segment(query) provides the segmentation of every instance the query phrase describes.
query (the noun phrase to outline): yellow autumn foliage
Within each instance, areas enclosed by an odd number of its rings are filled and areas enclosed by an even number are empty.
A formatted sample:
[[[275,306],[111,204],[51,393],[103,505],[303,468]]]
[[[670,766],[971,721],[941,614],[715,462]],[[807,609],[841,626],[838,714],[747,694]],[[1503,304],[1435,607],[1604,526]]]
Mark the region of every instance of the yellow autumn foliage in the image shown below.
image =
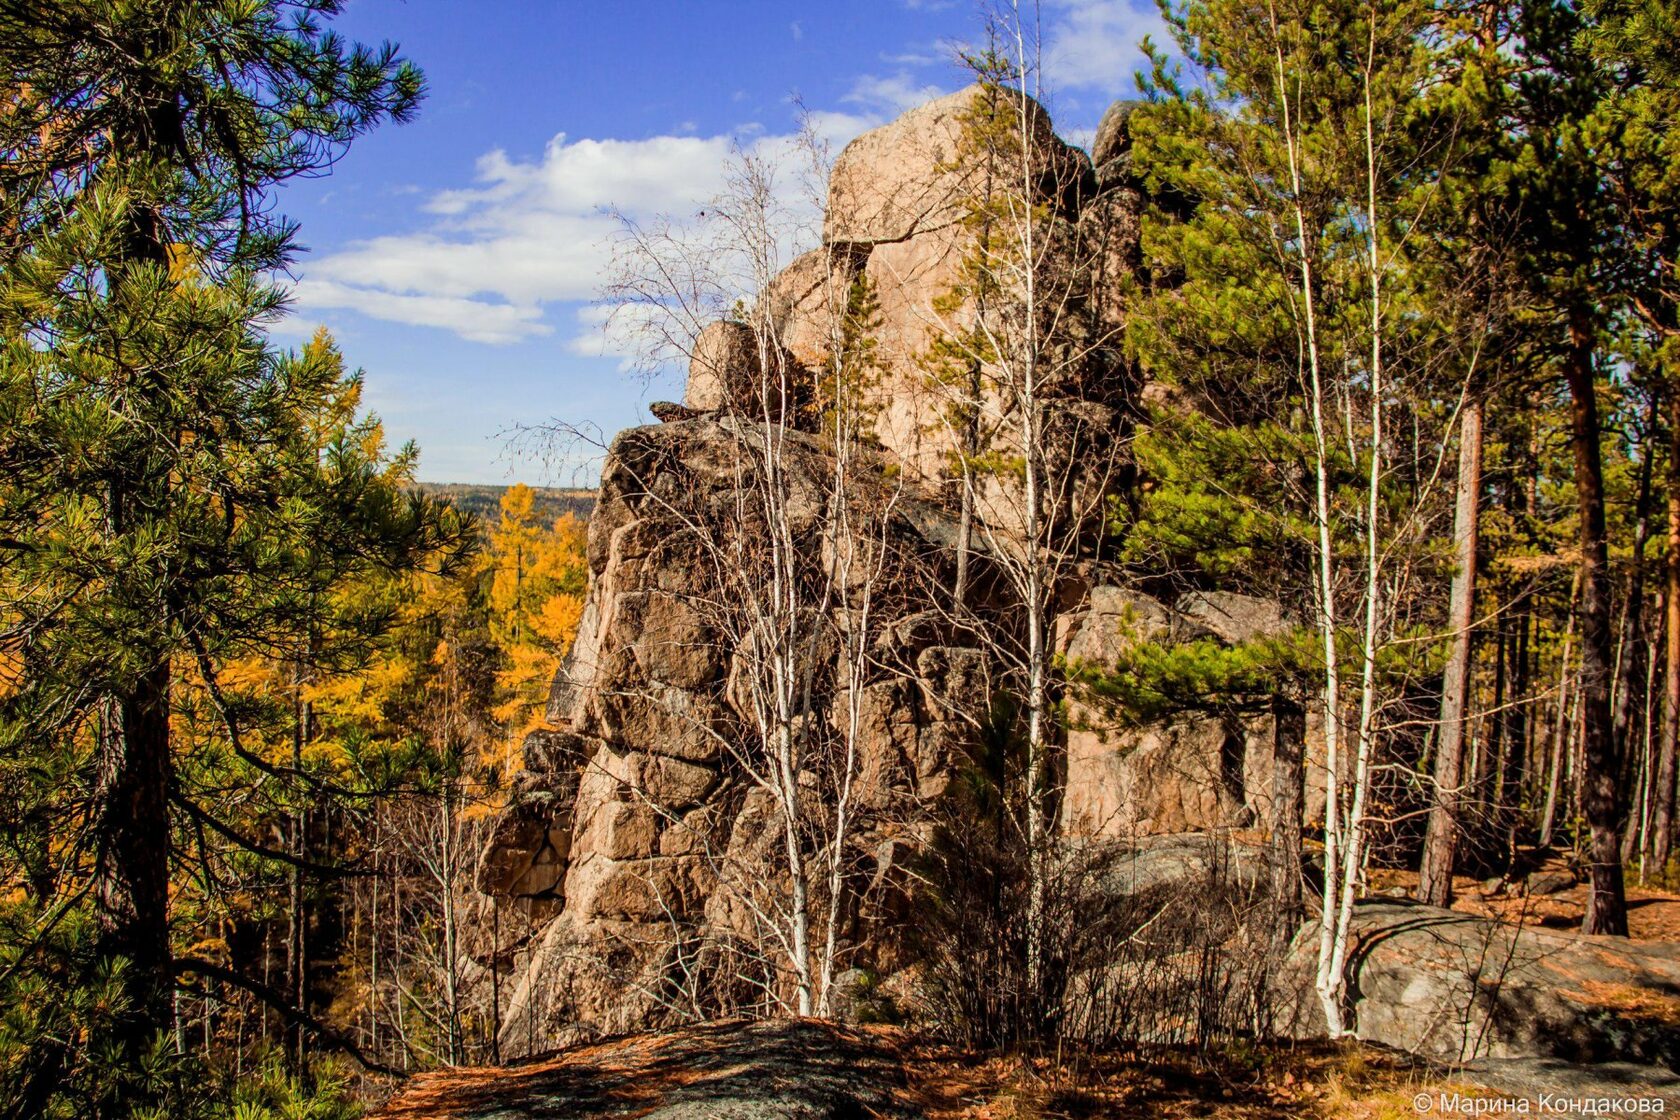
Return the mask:
[[[491,533],[483,561],[490,574],[491,635],[503,653],[503,664],[497,675],[498,701],[492,715],[515,738],[541,724],[549,684],[578,631],[587,580],[585,523],[569,513],[544,526],[535,511],[535,491],[522,484],[511,487],[502,497],[499,521]]]

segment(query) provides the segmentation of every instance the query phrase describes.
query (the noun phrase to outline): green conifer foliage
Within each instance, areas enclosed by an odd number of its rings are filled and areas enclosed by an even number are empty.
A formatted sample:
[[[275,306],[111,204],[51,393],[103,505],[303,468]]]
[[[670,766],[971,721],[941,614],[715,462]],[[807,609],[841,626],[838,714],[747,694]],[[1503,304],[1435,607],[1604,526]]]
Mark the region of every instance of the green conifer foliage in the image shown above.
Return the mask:
[[[21,928],[49,936],[55,916],[92,907],[94,970],[117,988],[90,1029],[26,1039],[7,1091],[48,1111],[97,1116],[136,1115],[166,1099],[156,1072],[180,966],[170,937],[172,856],[183,819],[216,832],[216,821],[197,804],[177,725],[178,682],[189,672],[212,684],[226,660],[255,652],[308,649],[315,658],[352,657],[389,622],[388,605],[334,598],[332,589],[356,572],[410,567],[452,553],[465,528],[440,505],[408,492],[339,412],[348,384],[330,347],[281,355],[265,339],[284,297],[260,272],[289,260],[293,226],[273,212],[272,187],[290,176],[325,169],[354,136],[382,119],[409,116],[421,91],[419,74],[393,51],[349,45],[324,27],[341,5],[331,0],[59,0],[0,5],[4,148],[19,155],[0,171],[4,272],[0,282],[0,621],[8,684],[0,701],[0,756],[31,792],[39,833],[26,841],[35,868],[16,916]],[[217,698],[224,732],[237,753],[243,711]],[[17,968],[33,969],[42,958],[24,942]],[[45,787],[42,768],[69,777]],[[277,771],[247,751],[255,771]]]

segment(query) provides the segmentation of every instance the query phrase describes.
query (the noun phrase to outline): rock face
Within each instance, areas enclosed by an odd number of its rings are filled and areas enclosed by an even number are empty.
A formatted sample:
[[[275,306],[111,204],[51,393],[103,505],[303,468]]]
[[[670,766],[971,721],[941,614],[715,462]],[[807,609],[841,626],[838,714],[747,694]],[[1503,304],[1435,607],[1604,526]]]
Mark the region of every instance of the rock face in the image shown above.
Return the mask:
[[[1024,112],[1035,162],[1042,165],[1048,179],[1070,185],[1089,160],[1057,138],[1049,115],[1031,98],[1019,110],[1013,97],[977,84],[910,110],[889,124],[861,135],[848,144],[837,159],[830,179],[824,238],[826,243],[869,245],[905,241],[955,225],[964,218],[963,199],[976,193],[987,169],[965,151],[965,124],[990,107],[986,100],[995,98],[1004,113]]]
[[[901,481],[885,533],[896,567],[876,579],[889,593],[872,608],[866,673],[860,678],[830,650],[848,617],[847,589],[809,629],[818,645],[807,734],[819,740],[843,724],[857,728],[848,883],[860,924],[845,930],[847,967],[889,971],[899,963],[890,919],[903,913],[909,860],[987,719],[1001,674],[969,622],[953,626],[947,595],[960,536],[959,516],[940,485],[953,446],[949,394],[928,371],[931,340],[974,312],[953,295],[973,236],[970,219],[992,173],[964,135],[997,95],[977,85],[922,107],[850,143],[834,165],[823,246],[795,260],[760,294],[761,332],[735,322],[712,323],[695,342],[684,405],[662,408],[663,425],[624,432],[611,448],[587,539],[591,582],[578,636],[552,687],[544,729],[525,741],[526,774],[480,860],[479,889],[523,906],[537,929],[517,947],[502,1052],[518,1055],[584,1035],[640,1029],[734,1007],[718,994],[749,969],[730,955],[755,938],[780,889],[774,797],[751,774],[752,706],[742,669],[746,648],[726,570],[735,564],[708,534],[725,523],[745,537],[766,415],[777,420],[793,548],[814,565],[834,562],[821,528],[833,463],[820,440],[796,432],[802,389],[822,377],[853,282],[865,278],[879,309],[872,328],[880,454],[859,475]],[[1229,726],[1212,717],[1147,729],[1104,728],[1081,715],[1067,741],[1064,818],[1070,831],[1097,839],[1221,828],[1263,817],[1270,763],[1269,727],[1260,719]],[[1095,289],[1079,294],[1091,323],[1119,323],[1103,284],[1135,266],[1138,194],[1097,189],[1088,157],[1059,140],[1040,106],[1026,103],[1028,150],[1038,174],[1032,200],[1050,212],[1053,232],[1097,262]],[[1282,624],[1275,606],[1225,598],[1170,608],[1083,572],[1056,594],[1072,608],[1061,623],[1061,651],[1074,660],[1112,657],[1135,623],[1185,636],[1259,631]],[[1122,443],[1125,382],[1109,350],[1093,345],[1084,364],[1065,365],[1044,409],[1051,453],[1089,509],[1100,510],[1113,473],[1081,470]],[[1001,501],[980,502],[971,610],[1008,593],[984,565],[985,545],[1019,533]],[[1126,144],[1123,121],[1104,132],[1105,149]],[[765,382],[792,389],[793,400],[765,399]],[[1007,610],[984,625],[1008,628]]]
[[[745,324],[719,320],[706,326],[695,341],[683,403],[688,408],[699,411],[717,411],[731,405],[744,409],[753,408],[752,396],[762,367],[756,336]]]
[[[1029,98],[1023,106],[977,84],[914,109],[886,125],[855,138],[838,156],[831,176],[822,246],[794,260],[769,286],[760,302],[776,345],[811,379],[817,378],[833,351],[835,317],[855,280],[866,279],[878,303],[879,321],[872,333],[872,359],[879,369],[883,402],[874,422],[881,445],[918,476],[933,480],[945,470],[958,436],[951,427],[952,389],[933,373],[932,350],[936,337],[964,329],[976,314],[972,299],[956,296],[973,238],[971,217],[997,175],[967,137],[974,121],[988,113],[1024,113],[1027,157],[1033,169],[1032,201],[1059,215],[1049,226],[1067,245],[1065,251],[1111,261],[1093,277],[1099,301],[1118,278],[1118,270],[1135,265],[1141,195],[1099,194],[1088,156],[1058,139],[1046,112]],[[718,399],[710,369],[713,338],[702,334],[690,383],[690,406]],[[1078,400],[1098,392],[1097,378],[1088,385],[1066,385],[1054,393]]]
[[[531,734],[524,746],[526,772],[516,804],[497,824],[480,866],[479,887],[492,895],[537,900],[558,909],[523,960],[504,1019],[503,1053],[530,1052],[587,1035],[658,1026],[678,1020],[698,991],[716,989],[730,944],[751,940],[759,899],[730,876],[771,877],[781,860],[772,802],[742,769],[751,750],[750,697],[741,696],[737,661],[741,654],[708,549],[697,536],[711,511],[732,509],[753,484],[752,468],[741,457],[763,430],[734,417],[682,420],[622,433],[609,457],[589,532],[590,590],[577,640],[554,682],[547,714],[552,729]],[[855,846],[860,855],[853,891],[871,914],[902,914],[904,863],[973,745],[997,686],[993,658],[922,590],[946,585],[956,529],[952,512],[912,494],[900,494],[887,525],[898,567],[880,582],[899,591],[878,605],[867,677],[855,680],[839,665],[818,671],[816,710],[831,729],[856,720]],[[1211,717],[1143,729],[1105,729],[1077,713],[1067,739],[1064,814],[1069,833],[1101,840],[1220,829],[1263,821],[1271,761],[1270,726],[1263,718],[1232,728]],[[1070,659],[1105,660],[1141,634],[1239,637],[1284,625],[1275,605],[1241,597],[1203,596],[1171,608],[1138,593],[1098,583],[1063,620],[1062,650]],[[816,438],[784,432],[790,510],[800,551],[816,559],[826,554],[819,519],[829,455]],[[891,970],[896,950],[891,929],[857,929],[850,965]],[[1154,856],[1150,876],[1161,877],[1164,857]]]
[[[1109,718],[1075,694],[1069,697],[1063,825],[1071,834],[1108,839],[1253,827],[1269,822],[1277,725],[1271,713],[1187,714],[1139,725]],[[1062,616],[1058,650],[1071,663],[1110,664],[1135,643],[1207,640],[1230,644],[1282,634],[1291,624],[1274,601],[1234,593],[1199,592],[1184,596],[1172,607],[1136,590],[1100,584],[1091,589],[1083,606]],[[1322,738],[1313,720],[1307,730],[1308,781],[1307,817],[1322,812],[1324,785]]]
[[[714,571],[720,556],[700,538],[713,518],[731,516],[755,485],[751,466],[741,460],[764,430],[727,416],[628,430],[614,443],[589,531],[591,586],[579,634],[553,686],[547,716],[554,730],[535,733],[524,744],[528,792],[499,823],[481,862],[480,886],[492,894],[548,898],[561,907],[525,963],[504,1019],[503,1051],[516,1054],[553,1045],[581,1033],[616,1032],[669,1022],[691,1008],[687,1002],[728,987],[727,946],[750,939],[766,899],[754,895],[778,864],[780,835],[767,793],[750,778],[753,698],[742,693],[739,644],[727,598],[737,590]],[[918,814],[944,789],[991,693],[985,657],[903,595],[880,605],[871,675],[853,680],[832,659],[818,663],[814,711],[829,726],[855,716],[860,724],[853,843],[874,862],[857,870],[859,896],[885,904]],[[830,461],[815,438],[783,432],[789,514],[798,550],[819,565],[826,550],[819,528]],[[939,581],[943,539],[954,533],[945,510],[905,496],[887,525],[899,566],[885,583],[897,586]],[[885,936],[855,960],[866,965],[891,949]],[[833,626],[813,625],[818,640],[837,631],[845,604],[835,604]]]
[[[482,891],[559,913],[525,950],[504,1019],[504,1053],[540,1048],[576,1034],[650,1027],[692,1010],[701,972],[741,971],[720,947],[747,937],[765,900],[726,880],[736,869],[777,867],[772,797],[748,775],[742,745],[752,722],[741,658],[748,656],[703,527],[738,517],[754,484],[752,443],[766,418],[796,428],[840,338],[838,323],[857,282],[865,279],[878,309],[870,330],[876,386],[877,477],[903,480],[888,535],[903,568],[880,578],[892,601],[875,607],[869,673],[861,680],[825,652],[818,659],[815,737],[845,721],[858,726],[855,884],[861,911],[891,913],[904,882],[904,861],[959,768],[992,701],[998,671],[972,636],[940,620],[959,532],[957,513],[939,491],[953,444],[950,389],[929,373],[933,339],[970,321],[975,309],[954,295],[973,236],[971,219],[995,172],[972,144],[973,125],[989,112],[1025,112],[1032,201],[1048,209],[1056,236],[1127,269],[1135,249],[1138,197],[1099,194],[1088,156],[1058,139],[1044,110],[977,85],[918,108],[848,144],[833,169],[822,246],[795,260],[761,292],[752,322],[713,322],[695,339],[683,406],[662,406],[663,426],[627,431],[612,446],[588,538],[591,585],[578,637],[552,688],[545,730],[525,743],[527,772],[513,807],[496,825],[478,874]],[[1046,416],[1066,464],[1120,444],[1112,362],[1098,346],[1085,364],[1065,366]],[[788,432],[788,510],[797,550],[820,564],[832,549],[818,528],[831,465],[818,441]],[[1196,827],[1229,806],[1217,798],[1190,811],[1152,808],[1131,813],[1145,829]],[[850,929],[849,967],[891,964],[892,938]],[[832,645],[848,605],[838,602],[811,632]],[[1100,476],[1082,490],[1095,510],[1110,479]],[[979,511],[996,538],[1015,531],[1001,516]],[[1084,627],[1087,644],[1108,618]]]

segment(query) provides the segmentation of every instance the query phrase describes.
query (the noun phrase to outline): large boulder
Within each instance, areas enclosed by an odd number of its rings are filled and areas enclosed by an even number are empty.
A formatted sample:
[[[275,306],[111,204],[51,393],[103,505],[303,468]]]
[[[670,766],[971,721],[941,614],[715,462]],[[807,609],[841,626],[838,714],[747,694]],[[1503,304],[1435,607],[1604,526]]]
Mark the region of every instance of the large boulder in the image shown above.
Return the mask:
[[[570,821],[516,810],[499,819],[482,853],[477,873],[477,887],[482,893],[513,898],[553,896],[565,874],[571,841]]]
[[[1109,839],[1259,826],[1269,822],[1277,724],[1271,712],[1209,706],[1145,722],[1132,721],[1075,689],[1068,699],[1063,824],[1073,835]],[[1291,624],[1276,601],[1236,593],[1200,592],[1187,595],[1171,606],[1138,590],[1098,583],[1082,605],[1059,619],[1058,650],[1070,664],[1100,668],[1113,665],[1139,642],[1175,643],[1210,639],[1230,645],[1282,634]],[[1309,819],[1322,810],[1324,795],[1322,720],[1314,716],[1307,721],[1306,753],[1309,760],[1305,811]]]
[[[1048,116],[1036,102],[1015,103],[1008,92],[977,84],[909,111],[850,142],[833,165],[822,245],[796,258],[764,288],[748,317],[751,321],[708,324],[694,344],[685,403],[689,410],[733,412],[758,419],[767,415],[759,383],[774,382],[768,416],[797,425],[827,377],[838,339],[867,337],[875,436],[911,477],[924,481],[944,479],[963,437],[958,406],[972,372],[962,356],[939,351],[939,340],[959,336],[975,323],[978,301],[969,295],[974,209],[1001,180],[995,163],[972,139],[973,127],[991,113],[1022,114],[1033,173],[1028,193],[1050,216],[1034,229],[1054,247],[1037,246],[1038,257],[1087,261],[1092,295],[1070,295],[1069,307],[1086,302],[1106,318],[1088,340],[1069,343],[1082,357],[1042,363],[1057,375],[1039,388],[1051,397],[1114,402],[1133,393],[1113,347],[1090,343],[1115,331],[1126,281],[1139,265],[1138,217],[1142,201],[1135,191],[1098,195],[1088,156],[1057,138]],[[1000,457],[1013,455],[1012,403],[994,376],[982,379],[985,438]],[[866,282],[876,310],[870,321],[841,326],[857,281]],[[1020,505],[1016,494],[992,494],[994,513]],[[1068,456],[1094,460],[1087,436]],[[1117,433],[1120,413],[1106,413],[1104,422]]]
[[[1233,752],[1230,730],[1216,717],[1198,716],[1142,727],[1128,727],[1108,719],[1100,710],[1077,695],[1070,699],[1066,754],[1066,789],[1062,807],[1064,827],[1073,834],[1095,838],[1123,838],[1225,827],[1245,823],[1240,785],[1233,786],[1229,757]],[[1151,596],[1126,588],[1101,584],[1091,589],[1083,610],[1064,615],[1060,621],[1059,650],[1071,664],[1110,665],[1136,643],[1202,635],[1206,632]]]
[[[526,737],[524,756],[543,765],[521,773],[510,808],[497,819],[480,854],[476,875],[476,887],[483,894],[511,899],[559,899],[571,849],[573,821],[580,776],[576,756],[570,752],[576,739],[562,732],[539,730]]]
[[[1179,597],[1176,608],[1180,614],[1225,642],[1235,644],[1282,636],[1293,624],[1278,601],[1239,593],[1218,591],[1197,591]]]
[[[866,279],[879,310],[871,331],[871,359],[878,375],[876,435],[913,475],[927,480],[942,477],[961,438],[954,425],[954,389],[940,367],[934,341],[966,330],[976,315],[972,300],[954,296],[962,287],[974,230],[967,219],[997,179],[997,170],[970,137],[971,124],[988,113],[1024,113],[1029,156],[1034,166],[1033,200],[1064,216],[1051,223],[1074,236],[1073,213],[1094,188],[1086,155],[1058,139],[1048,116],[1036,102],[988,101],[1010,97],[1007,92],[977,84],[919,107],[851,141],[838,157],[831,175],[823,247],[794,261],[772,285],[767,301],[781,337],[800,364],[811,370],[823,364],[832,348],[834,316],[854,278]],[[1008,409],[994,401],[991,410],[1001,416]]]
[[[830,245],[896,242],[958,224],[965,214],[965,203],[984,189],[986,167],[964,135],[978,114],[1024,113],[1034,163],[1044,168],[1047,182],[1074,180],[1080,174],[1083,156],[1056,137],[1049,115],[1030,97],[1020,105],[1008,91],[976,84],[910,110],[889,123],[851,140],[836,160],[830,178],[824,241]]]
[[[778,346],[802,369],[819,370],[828,360],[846,306],[849,290],[860,269],[862,255],[850,247],[822,245],[795,258],[770,283],[759,299],[758,308],[762,321],[767,324]]]
[[[707,324],[693,341],[683,405],[693,412],[734,412],[750,418],[781,417],[785,398],[781,390],[784,357],[770,328],[764,324],[755,325],[735,320],[720,320]],[[770,362],[767,368],[765,357],[768,353]]]
[[[1100,188],[1107,190],[1132,184],[1131,157],[1132,138],[1130,128],[1131,116],[1144,103],[1134,100],[1120,100],[1111,104],[1100,120],[1092,142],[1091,156]]]
[[[1505,923],[1406,902],[1372,901],[1357,906],[1351,927],[1350,978],[1354,1030],[1357,1037],[1452,1063],[1484,1058],[1549,1057],[1578,1062],[1637,1061],[1680,1071],[1680,944],[1640,942],[1532,927],[1519,929]],[[1312,924],[1299,936],[1289,967],[1278,978],[1286,993],[1281,1029],[1297,1037],[1322,1037],[1325,1021],[1311,986],[1318,928]]]
[[[863,271],[880,306],[880,321],[874,332],[874,354],[884,382],[875,426],[879,440],[921,477],[937,477],[959,437],[952,418],[952,391],[926,362],[936,339],[965,329],[973,320],[967,303],[950,304],[949,295],[962,280],[965,245],[960,228],[952,225],[920,236],[873,246]]]
[[[692,409],[710,411],[720,410],[744,394],[757,379],[761,368],[756,338],[748,325],[738,321],[719,320],[704,327],[694,342],[683,404]]]
[[[1083,207],[1077,219],[1078,234],[1083,251],[1090,264],[1090,282],[1094,300],[1103,313],[1105,322],[1119,322],[1124,318],[1126,300],[1132,291],[1132,281],[1142,270],[1142,215],[1144,206],[1142,192],[1128,186],[1100,193]]]

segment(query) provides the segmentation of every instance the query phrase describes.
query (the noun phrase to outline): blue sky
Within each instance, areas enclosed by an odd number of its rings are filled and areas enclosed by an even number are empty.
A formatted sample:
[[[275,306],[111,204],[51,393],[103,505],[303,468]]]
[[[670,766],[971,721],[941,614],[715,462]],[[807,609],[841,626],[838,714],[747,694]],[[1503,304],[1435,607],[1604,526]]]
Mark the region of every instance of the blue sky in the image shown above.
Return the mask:
[[[674,0],[351,0],[335,26],[350,39],[396,41],[427,73],[429,95],[416,122],[362,137],[329,176],[284,187],[279,207],[302,224],[303,255],[295,269],[294,314],[273,333],[288,345],[325,323],[367,378],[367,398],[395,442],[413,438],[422,446],[421,478],[434,481],[592,484],[589,456],[553,465],[511,450],[507,436],[516,425],[561,420],[610,432],[646,421],[648,401],[681,398],[680,370],[645,378],[629,372],[602,330],[596,298],[611,260],[612,208],[642,218],[691,215],[718,191],[730,146],[771,147],[797,129],[796,96],[834,146],[926,99],[966,84],[954,54],[982,25],[971,0],[686,1]],[[1082,143],[1111,99],[1130,94],[1139,38],[1160,28],[1152,4],[1122,0],[1045,0],[1040,13],[1048,104],[1064,137]]]

